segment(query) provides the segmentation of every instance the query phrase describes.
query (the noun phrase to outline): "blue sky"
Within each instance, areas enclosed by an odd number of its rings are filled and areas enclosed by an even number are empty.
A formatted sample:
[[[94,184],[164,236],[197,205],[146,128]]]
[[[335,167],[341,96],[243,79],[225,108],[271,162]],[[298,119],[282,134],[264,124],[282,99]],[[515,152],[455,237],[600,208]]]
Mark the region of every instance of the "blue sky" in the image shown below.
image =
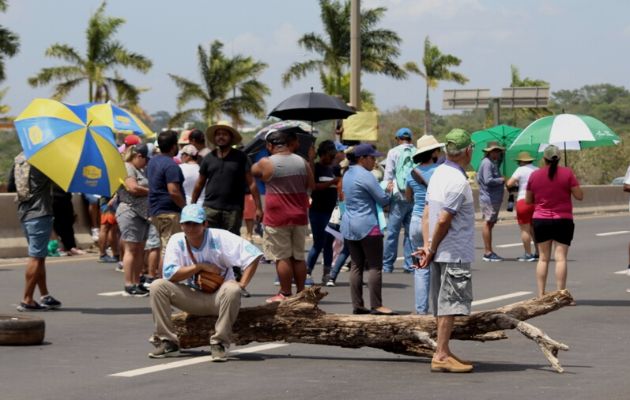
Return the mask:
[[[628,49],[630,42],[630,2],[609,0],[516,1],[482,0],[362,0],[362,7],[386,6],[388,10],[380,26],[397,32],[403,40],[399,62],[420,61],[424,39],[427,35],[443,51],[460,57],[463,61],[459,70],[471,80],[464,88],[490,88],[493,94],[499,94],[501,88],[509,86],[511,63],[518,67],[522,76],[550,81],[552,91],[578,88],[586,84],[607,83],[628,86]],[[295,61],[308,59],[312,56],[297,46],[297,40],[304,33],[322,31],[317,0],[234,0],[226,1],[204,0],[109,0],[106,14],[125,18],[127,22],[116,37],[130,50],[141,53],[153,61],[154,67],[146,74],[122,70],[124,76],[134,84],[152,89],[142,96],[142,105],[150,112],[165,110],[171,113],[176,111],[176,88],[166,73],[172,73],[198,81],[196,48],[200,44],[207,46],[214,39],[224,41],[226,53],[248,55],[268,63],[270,68],[260,77],[273,91],[266,101],[267,111],[293,93],[320,89],[318,77],[313,75],[283,87],[279,76]],[[9,0],[9,10],[0,16],[0,23],[20,35],[21,51],[17,56],[6,61],[7,79],[0,84],[0,88],[11,87],[3,102],[12,107],[11,114],[18,114],[34,97],[49,97],[52,87],[31,88],[25,80],[44,67],[61,63],[44,55],[45,49],[54,42],[67,43],[84,53],[87,21],[100,4],[100,0]],[[403,82],[383,77],[363,75],[362,86],[374,93],[377,105],[382,111],[401,107],[424,108],[424,83],[418,75]],[[431,94],[433,112],[440,113],[442,90],[460,86],[444,83]],[[67,99],[68,103],[86,101],[86,87],[79,87]]]

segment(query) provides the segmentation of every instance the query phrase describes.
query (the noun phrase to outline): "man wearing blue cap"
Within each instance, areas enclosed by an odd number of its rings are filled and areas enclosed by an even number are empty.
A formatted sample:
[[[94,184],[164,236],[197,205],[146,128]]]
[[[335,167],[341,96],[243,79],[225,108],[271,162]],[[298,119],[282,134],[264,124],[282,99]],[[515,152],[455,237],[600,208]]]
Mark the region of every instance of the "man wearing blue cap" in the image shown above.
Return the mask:
[[[183,208],[180,220],[182,232],[172,235],[166,247],[163,265],[163,279],[154,280],[150,288],[150,301],[154,320],[155,332],[151,341],[157,348],[148,356],[152,358],[165,358],[179,355],[178,339],[171,322],[171,307],[175,307],[193,315],[210,315],[217,316],[215,331],[210,338],[212,361],[226,361],[226,349],[230,344],[233,325],[239,313],[241,301],[241,286],[247,285],[253,276],[262,255],[259,249],[249,242],[228,231],[206,227],[206,215],[204,209],[195,203]],[[225,280],[214,293],[202,292],[197,283],[197,275],[203,271],[220,275]],[[240,284],[236,282],[232,266],[239,266],[243,272]]]
[[[403,245],[404,253],[403,269],[407,272],[413,272],[411,258],[412,248],[409,235],[409,229],[413,204],[407,201],[404,195],[406,186],[406,179],[414,165],[413,160],[415,148],[412,142],[412,131],[405,127],[399,129],[396,133],[397,146],[390,150],[387,155],[384,179],[387,184],[386,191],[391,194],[391,199],[389,211],[389,218],[387,228],[387,235],[384,246],[383,271],[387,273],[393,272],[394,264],[396,260],[400,231],[404,227]]]

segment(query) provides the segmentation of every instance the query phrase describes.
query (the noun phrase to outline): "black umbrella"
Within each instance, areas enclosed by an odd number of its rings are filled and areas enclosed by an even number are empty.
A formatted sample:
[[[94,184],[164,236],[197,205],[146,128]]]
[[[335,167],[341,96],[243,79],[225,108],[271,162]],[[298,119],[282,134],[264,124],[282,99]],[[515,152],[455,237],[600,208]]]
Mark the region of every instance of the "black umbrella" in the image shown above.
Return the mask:
[[[283,120],[298,120],[314,122],[323,120],[344,119],[356,113],[353,109],[344,103],[341,99],[323,93],[311,92],[296,94],[286,99],[273,109],[268,115],[279,118]]]

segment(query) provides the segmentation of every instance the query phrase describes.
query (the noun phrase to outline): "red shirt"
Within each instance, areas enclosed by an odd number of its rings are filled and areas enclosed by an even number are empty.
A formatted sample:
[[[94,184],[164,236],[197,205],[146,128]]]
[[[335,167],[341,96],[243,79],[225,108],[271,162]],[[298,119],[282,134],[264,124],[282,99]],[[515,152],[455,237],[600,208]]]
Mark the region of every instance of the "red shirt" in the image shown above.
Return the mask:
[[[528,181],[527,190],[533,192],[535,210],[533,216],[536,219],[573,219],[572,210],[571,189],[579,184],[575,176],[570,168],[558,166],[556,173],[552,181],[548,177],[548,173],[549,167],[545,167],[535,171],[531,174]]]

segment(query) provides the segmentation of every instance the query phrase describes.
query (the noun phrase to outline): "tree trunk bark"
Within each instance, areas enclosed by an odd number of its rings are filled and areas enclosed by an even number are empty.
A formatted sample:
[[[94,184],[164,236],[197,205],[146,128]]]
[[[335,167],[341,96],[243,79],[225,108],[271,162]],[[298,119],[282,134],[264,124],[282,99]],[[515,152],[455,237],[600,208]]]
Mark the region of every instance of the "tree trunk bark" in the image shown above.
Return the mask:
[[[313,287],[283,302],[241,309],[234,327],[233,342],[240,345],[256,342],[282,341],[292,343],[323,344],[350,348],[371,347],[398,354],[431,357],[435,348],[436,329],[435,317],[414,315],[392,316],[328,314],[317,307],[318,303],[327,293],[320,287]],[[451,338],[461,340],[487,341],[505,339],[504,329],[516,329],[530,339],[536,341],[551,364],[559,372],[563,371],[557,359],[558,350],[569,350],[567,346],[550,338],[539,329],[522,321],[554,311],[571,303],[572,297],[567,290],[547,294],[543,298],[526,300],[495,309],[455,318],[455,323]],[[194,316],[179,312],[172,317],[181,348],[188,348],[208,345],[217,318],[209,316]]]

